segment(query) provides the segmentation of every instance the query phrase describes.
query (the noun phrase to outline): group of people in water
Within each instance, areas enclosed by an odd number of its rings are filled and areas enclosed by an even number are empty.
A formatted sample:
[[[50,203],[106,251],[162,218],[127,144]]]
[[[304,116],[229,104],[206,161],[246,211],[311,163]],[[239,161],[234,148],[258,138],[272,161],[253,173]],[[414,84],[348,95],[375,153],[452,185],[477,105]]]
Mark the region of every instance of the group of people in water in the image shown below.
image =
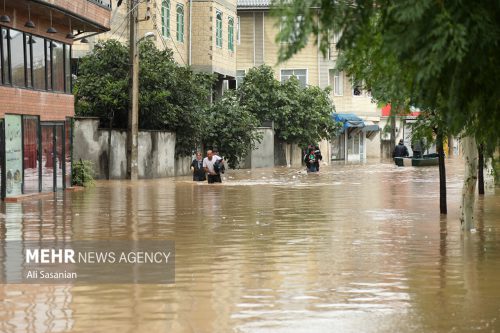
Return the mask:
[[[408,149],[404,144],[404,140],[400,139],[399,143],[395,147],[392,154],[392,157],[408,157],[409,153]],[[423,140],[416,140],[412,143],[411,147],[413,152],[413,157],[416,158],[421,158],[423,155],[424,148],[424,144]]]
[[[219,155],[217,151],[208,150],[206,157],[202,159],[202,155],[200,151],[196,153],[196,158],[192,161],[191,166],[191,170],[193,174],[193,181],[208,181],[209,184],[222,182],[221,174],[225,172],[224,160]]]
[[[208,150],[206,158],[202,158],[201,152],[196,152],[196,156],[193,160],[190,167],[193,175],[193,181],[208,181],[209,184],[216,183],[222,183],[221,175],[225,172],[224,160],[219,154],[217,150]],[[320,162],[322,159],[321,151],[317,145],[309,145],[303,157],[303,160],[306,166],[308,173],[318,172],[320,167]]]
[[[322,157],[321,152],[318,146],[316,145],[309,145],[304,155],[303,160],[306,166],[308,174],[309,173],[319,172],[320,165],[320,161],[322,161]]]

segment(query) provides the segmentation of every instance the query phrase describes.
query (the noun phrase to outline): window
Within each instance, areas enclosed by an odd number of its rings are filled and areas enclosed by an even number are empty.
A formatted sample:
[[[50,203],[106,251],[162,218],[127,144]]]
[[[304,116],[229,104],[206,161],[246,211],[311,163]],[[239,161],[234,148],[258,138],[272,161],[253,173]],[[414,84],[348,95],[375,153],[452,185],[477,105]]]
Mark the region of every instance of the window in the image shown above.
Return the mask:
[[[33,88],[42,90],[46,89],[45,77],[46,75],[45,50],[44,39],[39,37],[31,36],[32,57],[33,61],[32,60],[33,80]]]
[[[281,70],[281,83],[285,82],[293,76],[294,76],[299,80],[300,84],[302,87],[306,87],[307,83],[307,69],[287,69],[285,70]]]
[[[362,87],[361,82],[355,80],[354,77],[351,77],[352,87],[352,92],[353,96],[362,96]]]
[[[1,28],[0,43],[0,83],[25,88],[31,88],[39,90],[54,90],[60,92],[71,93],[71,45],[54,41],[12,29],[5,28]]]
[[[220,48],[222,48],[223,43],[222,38],[222,13],[219,11],[217,11],[216,14],[216,46]]]
[[[73,92],[71,90],[71,46],[69,45],[64,45],[64,57],[65,77],[64,81],[65,85],[65,92],[69,93]]]
[[[231,17],[229,17],[228,24],[228,48],[230,51],[234,51],[234,19]]]
[[[63,44],[58,42],[52,41],[52,60],[53,82],[53,91],[65,92],[64,79],[64,53]]]
[[[162,3],[161,11],[162,21],[162,33],[163,37],[170,37],[170,1],[168,0],[163,0]]]
[[[330,80],[331,80],[330,84],[333,88],[333,92],[334,96],[343,96],[343,78],[344,74],[343,73],[333,69],[331,69],[330,72]]]
[[[177,24],[177,41],[180,42],[184,42],[184,9],[182,4],[178,4],[176,8]]]
[[[13,55],[10,60],[11,61],[12,81],[12,85],[19,87],[25,87],[25,66],[24,47],[25,45],[24,40],[24,36],[22,32],[16,30],[10,29],[10,54]]]
[[[11,77],[9,68],[10,68],[9,64],[10,60],[9,61],[10,56],[9,39],[10,41],[9,34],[9,30],[5,28],[1,28],[1,35],[2,39],[1,48],[2,78],[3,85],[4,84],[10,84],[11,80],[10,79]]]
[[[237,88],[242,84],[246,73],[245,74],[245,70],[237,70],[236,73],[236,88]]]
[[[238,16],[237,19],[237,32],[236,30],[237,38],[237,44],[240,45],[240,16]]]

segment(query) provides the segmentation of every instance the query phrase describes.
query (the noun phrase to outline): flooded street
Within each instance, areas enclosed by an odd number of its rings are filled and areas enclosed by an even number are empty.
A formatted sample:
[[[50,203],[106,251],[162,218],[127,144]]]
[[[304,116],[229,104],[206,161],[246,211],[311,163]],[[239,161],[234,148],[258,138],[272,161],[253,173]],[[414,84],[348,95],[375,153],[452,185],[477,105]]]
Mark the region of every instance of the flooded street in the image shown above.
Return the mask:
[[[466,237],[461,233],[458,219],[460,196],[463,179],[463,162],[458,159],[447,160],[448,190],[448,217],[440,217],[438,167],[398,168],[392,164],[336,165],[322,168],[320,174],[307,175],[301,170],[285,168],[229,171],[222,185],[196,184],[187,177],[132,182],[122,181],[99,182],[87,191],[59,194],[54,198],[2,205],[0,237],[7,240],[167,239],[176,241],[175,284],[164,285],[0,285],[0,332],[197,332],[247,332],[252,333],[275,332],[500,332],[500,189],[487,186],[486,195],[477,201],[477,231]]]

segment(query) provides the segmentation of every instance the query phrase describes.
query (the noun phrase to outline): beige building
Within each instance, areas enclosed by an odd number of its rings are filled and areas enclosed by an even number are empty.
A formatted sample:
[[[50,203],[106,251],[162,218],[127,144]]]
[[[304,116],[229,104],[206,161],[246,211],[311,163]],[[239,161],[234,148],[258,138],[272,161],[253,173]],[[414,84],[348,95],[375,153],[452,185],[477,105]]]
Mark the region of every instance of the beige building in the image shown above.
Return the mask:
[[[172,50],[175,62],[184,66],[191,66],[194,70],[218,74],[219,80],[215,87],[215,91],[220,95],[224,87],[230,87],[229,81],[235,79],[236,73],[236,35],[237,31],[236,8],[236,0],[150,0],[139,3],[139,15],[138,32],[139,38],[153,37],[156,45],[159,49],[168,48]],[[127,1],[124,0],[121,6],[113,9],[111,21],[111,29],[108,33],[93,37],[87,38],[88,43],[77,43],[74,52],[77,58],[87,53],[100,40],[117,39],[124,43],[128,43],[129,31],[129,23]]]
[[[237,81],[241,82],[245,74],[250,68],[264,64],[274,67],[275,78],[283,82],[294,74],[303,85],[315,85],[325,89],[328,85],[332,88],[331,97],[338,114],[354,114],[363,120],[363,125],[376,125],[380,120],[380,109],[372,102],[370,94],[364,91],[342,72],[337,72],[334,65],[338,55],[336,44],[339,36],[333,36],[328,54],[325,58],[314,39],[310,38],[307,44],[300,52],[287,62],[278,64],[278,54],[281,42],[275,40],[280,28],[280,20],[269,13],[270,0],[238,0],[238,12],[239,31],[237,41],[238,52],[237,57]],[[367,132],[358,127],[358,130],[348,129],[348,138],[345,142],[345,135],[340,137],[327,148],[331,157],[335,159],[344,159],[347,150],[347,159],[352,161],[380,156],[380,135]],[[376,126],[364,126],[368,129],[376,129]]]

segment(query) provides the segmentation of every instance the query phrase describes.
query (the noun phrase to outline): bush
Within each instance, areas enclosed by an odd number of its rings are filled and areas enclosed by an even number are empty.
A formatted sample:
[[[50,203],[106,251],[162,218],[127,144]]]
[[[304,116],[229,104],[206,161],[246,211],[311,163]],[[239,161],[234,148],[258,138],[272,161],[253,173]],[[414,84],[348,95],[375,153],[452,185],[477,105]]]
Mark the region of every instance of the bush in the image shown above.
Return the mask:
[[[74,185],[88,187],[94,185],[94,177],[93,162],[86,160],[80,160],[73,164],[72,173],[72,184]]]

